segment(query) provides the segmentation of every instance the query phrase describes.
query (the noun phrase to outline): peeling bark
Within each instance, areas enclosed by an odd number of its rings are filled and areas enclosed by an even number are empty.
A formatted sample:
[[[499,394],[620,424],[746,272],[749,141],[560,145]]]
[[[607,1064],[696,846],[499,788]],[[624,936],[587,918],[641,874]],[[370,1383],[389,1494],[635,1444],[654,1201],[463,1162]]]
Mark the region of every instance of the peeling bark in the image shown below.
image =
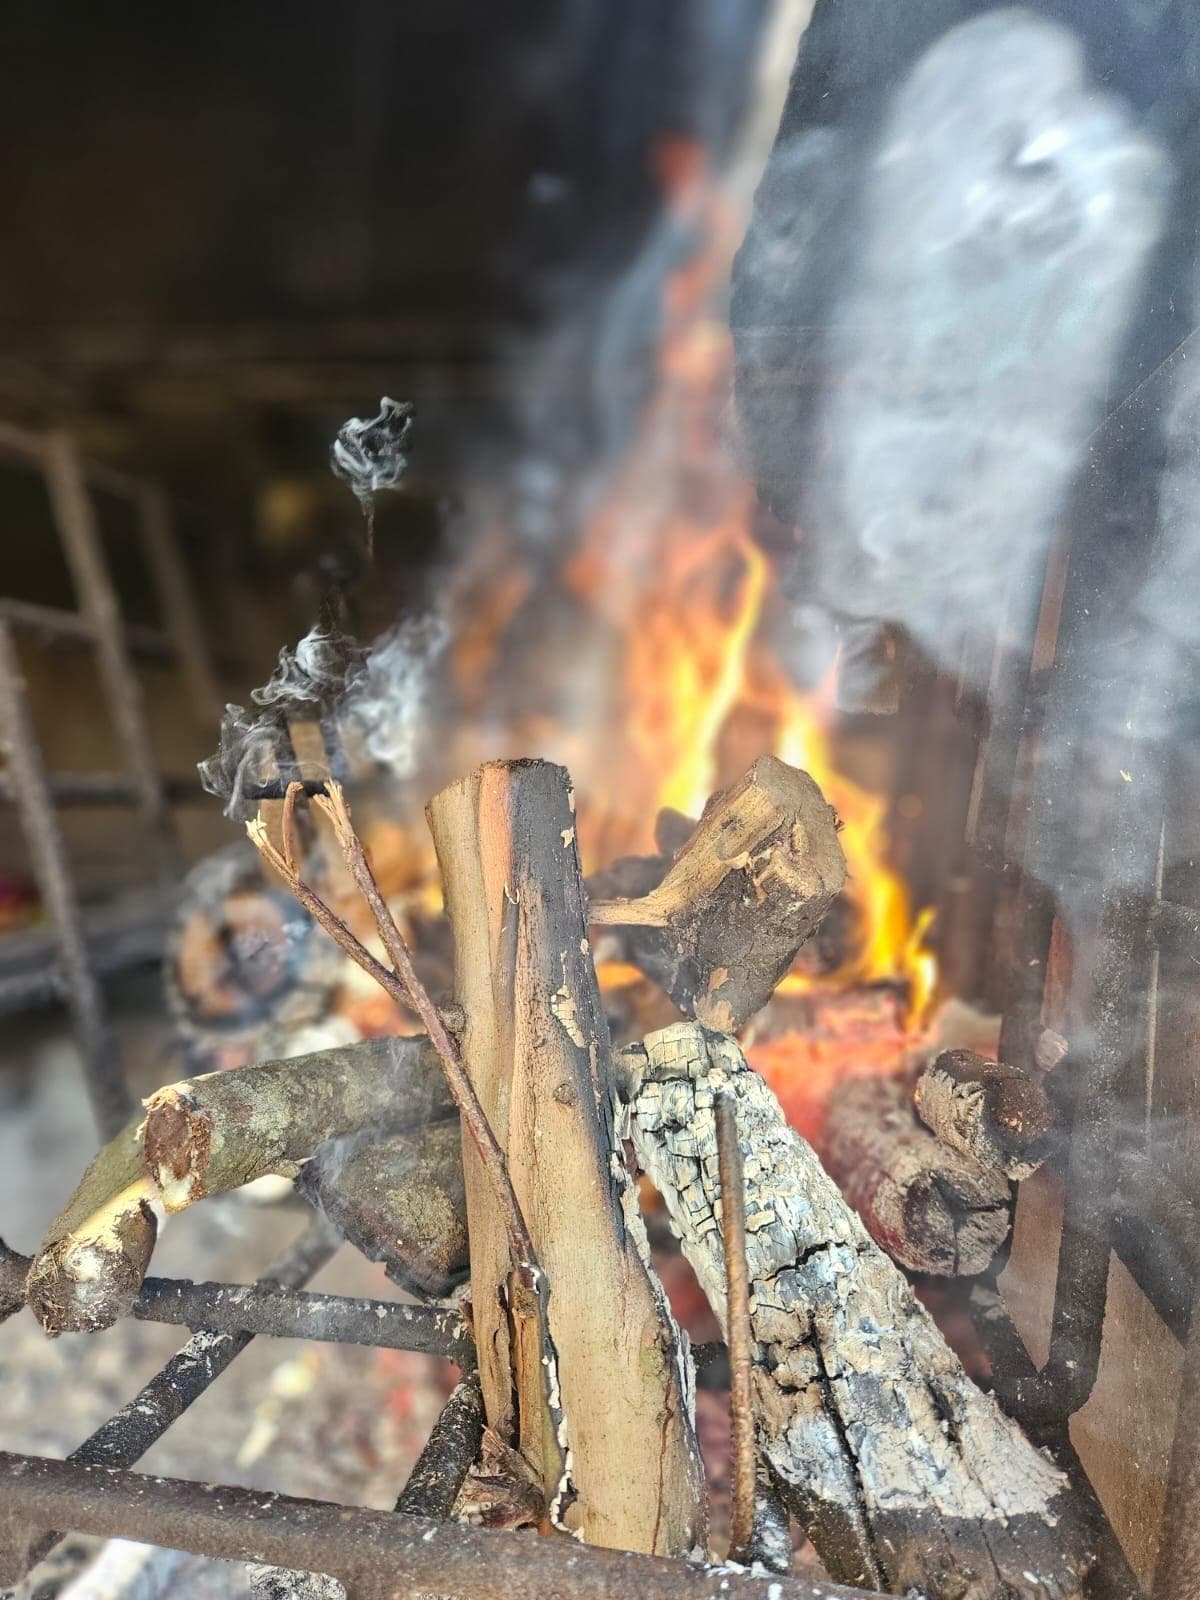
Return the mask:
[[[631,959],[664,989],[682,1012],[711,1027],[733,1033],[763,1007],[844,884],[846,869],[834,812],[809,776],[769,756],[761,758],[738,784],[711,797],[699,821],[657,886],[638,898],[595,901],[590,908],[591,923],[622,927]],[[654,857],[634,864],[649,872]]]
[[[895,1079],[867,1077],[843,1081],[832,1094],[818,1144],[820,1158],[877,1244],[906,1269],[946,1276],[973,1276],[985,1270],[1007,1238],[1011,1226],[1012,1192],[1006,1177],[944,1144],[917,1121],[909,1088]]]
[[[554,1520],[579,1531],[589,1543],[668,1554],[687,1554],[703,1539],[702,1480],[690,1415],[691,1363],[681,1360],[678,1334],[648,1262],[637,1201],[613,1136],[610,1044],[588,944],[571,790],[565,771],[542,762],[490,763],[435,797],[428,809],[455,938],[455,992],[465,1018],[462,1045],[466,1066],[501,1147],[543,1270],[549,1328],[557,1354],[555,1394],[562,1422],[555,1426],[533,1383],[520,1380],[539,1355],[519,1349],[520,1321],[508,1313],[514,1294],[508,1246],[473,1145],[464,1142],[474,1326],[489,1426],[529,1461]],[[568,1475],[561,1471],[561,1446],[569,1447]]]
[[[620,1071],[637,1158],[663,1194],[686,1253],[718,1317],[724,1317],[725,1285],[713,1103],[718,1092],[735,1095],[745,1167],[758,1446],[786,1502],[804,1525],[834,1580],[943,1600],[1078,1600],[1090,1556],[1063,1475],[968,1378],[901,1274],[874,1244],[804,1141],[788,1127],[770,1088],[748,1068],[734,1040],[682,1023],[620,1052]]]

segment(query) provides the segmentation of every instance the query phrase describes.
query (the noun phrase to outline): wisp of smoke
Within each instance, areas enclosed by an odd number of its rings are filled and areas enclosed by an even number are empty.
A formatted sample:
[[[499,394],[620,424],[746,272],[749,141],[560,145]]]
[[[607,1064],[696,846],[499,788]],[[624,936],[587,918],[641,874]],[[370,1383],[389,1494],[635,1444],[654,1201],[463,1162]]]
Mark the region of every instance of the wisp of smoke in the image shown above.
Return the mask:
[[[252,707],[227,705],[217,752],[198,766],[204,789],[224,801],[225,815],[243,821],[257,809],[257,789],[299,775],[290,732],[291,722],[316,722],[341,734],[356,734],[367,754],[402,781],[414,773],[433,668],[448,641],[449,631],[441,616],[430,615],[401,622],[368,648],[338,631],[314,626],[294,648],[284,647],[269,682],[251,693]]]

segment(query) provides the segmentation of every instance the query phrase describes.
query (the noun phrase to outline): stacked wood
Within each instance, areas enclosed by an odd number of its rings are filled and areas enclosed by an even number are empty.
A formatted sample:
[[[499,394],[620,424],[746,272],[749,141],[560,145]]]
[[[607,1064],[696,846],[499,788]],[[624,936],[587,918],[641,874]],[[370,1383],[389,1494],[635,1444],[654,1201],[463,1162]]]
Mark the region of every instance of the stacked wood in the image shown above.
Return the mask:
[[[370,1126],[418,1125],[451,1109],[436,1056],[425,1038],[367,1041],[294,1058],[186,1080],[156,1091],[144,1103],[144,1115],[131,1121],[94,1159],[67,1205],[51,1224],[31,1266],[26,1287],[27,1302],[49,1333],[106,1328],[130,1309],[145,1276],[157,1233],[152,1202],[176,1212],[205,1197],[241,1186],[271,1172],[293,1176],[321,1142]]]
[[[556,1357],[562,1423],[520,1413],[537,1398],[514,1393],[509,1248],[476,1148],[464,1140],[473,1317],[488,1423],[503,1443],[517,1445],[545,1496],[554,1522],[578,1530],[589,1543],[681,1555],[703,1541],[701,1470],[690,1418],[691,1370],[650,1263],[637,1200],[613,1132],[610,1043],[588,945],[571,788],[565,771],[542,762],[490,763],[436,796],[428,809],[455,938],[455,993],[463,1012],[462,1051],[474,1087],[501,1148],[548,1285],[547,1317]]]
[[[765,1003],[823,917],[844,883],[846,869],[835,815],[810,777],[771,756],[761,758],[738,784],[714,795],[659,884],[639,896],[592,901],[590,923],[624,928],[634,962],[665,990],[681,1011],[701,1022],[731,1032],[743,1026]],[[647,873],[654,858],[642,858]]]
[[[969,1050],[944,1051],[918,1079],[914,1097],[918,1115],[944,1144],[1012,1180],[1026,1179],[1043,1164],[1049,1153],[1057,1116],[1038,1075],[976,1054]]]
[[[297,1188],[326,1215],[341,1234],[370,1260],[384,1262],[388,1277],[421,1298],[443,1298],[465,1279],[469,1268],[466,1205],[459,1120],[455,1117],[414,1131],[380,1136],[369,1131],[321,1144],[295,1180]]]
[[[909,1086],[896,1079],[872,1076],[842,1081],[832,1093],[818,1146],[822,1162],[875,1241],[892,1259],[910,1270],[946,1276],[972,1276],[985,1270],[1007,1238],[1011,1223],[1012,1193],[1004,1175],[985,1168],[971,1156],[947,1147],[915,1119]]]
[[[685,1250],[718,1317],[724,1318],[726,1284],[713,1105],[720,1093],[734,1096],[745,1170],[755,1398],[760,1453],[788,1506],[804,1524],[833,1580],[942,1600],[1078,1600],[1092,1558],[1061,1473],[968,1378],[899,1271],[873,1243],[804,1140],[789,1128],[768,1086],[748,1068],[735,1041],[692,1024],[678,1024],[621,1051],[617,1068],[637,1158],[664,1197]]]

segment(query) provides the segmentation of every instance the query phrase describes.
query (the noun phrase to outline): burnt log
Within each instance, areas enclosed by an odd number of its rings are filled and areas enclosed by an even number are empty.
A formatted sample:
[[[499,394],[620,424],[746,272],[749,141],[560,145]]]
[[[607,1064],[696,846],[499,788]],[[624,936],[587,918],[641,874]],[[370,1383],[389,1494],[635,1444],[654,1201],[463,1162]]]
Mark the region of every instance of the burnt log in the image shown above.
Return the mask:
[[[845,881],[845,859],[837,835],[837,818],[811,777],[768,755],[758,760],[738,784],[711,797],[699,821],[658,885],[639,897],[592,901],[590,923],[624,929],[632,960],[654,979],[686,1015],[723,1031],[736,1032],[765,1004],[806,940],[812,935]]]
[[[945,1276],[973,1276],[985,1270],[1007,1238],[1011,1226],[1012,1194],[1007,1178],[941,1142],[916,1120],[908,1086],[891,1078],[865,1077],[841,1082],[831,1095],[818,1146],[823,1164],[878,1245],[905,1269]]]
[[[389,1278],[420,1298],[442,1299],[466,1278],[469,1267],[466,1209],[459,1120],[455,1117],[415,1131],[381,1136],[370,1131],[327,1142],[317,1148],[296,1179],[296,1188],[327,1217],[342,1236],[369,1259],[383,1263]]]
[[[519,1449],[541,1489],[552,1523],[578,1530],[588,1542],[678,1555],[703,1540],[702,1473],[689,1415],[691,1369],[650,1262],[635,1190],[624,1167],[612,1122],[611,1049],[589,948],[571,788],[566,771],[539,761],[489,763],[437,795],[427,807],[455,940],[455,994],[463,1013],[462,1055],[476,1093],[501,1149],[541,1267],[548,1325],[556,1354],[555,1417],[532,1383],[523,1388],[519,1328],[509,1309],[511,1250],[475,1145],[463,1140],[470,1241],[472,1311],[488,1424],[502,1442]]]
[[[789,1127],[768,1085],[747,1066],[735,1041],[692,1024],[678,1024],[619,1052],[618,1075],[637,1158],[666,1201],[682,1245],[718,1318],[725,1319],[726,1287],[714,1106],[719,1094],[734,1096],[745,1171],[747,1250],[755,1356],[753,1374],[759,1451],[790,1510],[802,1521],[833,1580],[937,1600],[1076,1600],[1093,1558],[1063,1475],[968,1377],[902,1275],[870,1238],[805,1141]]]
[[[1049,1154],[1056,1121],[1054,1109],[1038,1075],[982,1056],[970,1050],[944,1051],[918,1079],[913,1100],[921,1120],[944,1144],[1015,1181],[1027,1178],[1043,1164]]]

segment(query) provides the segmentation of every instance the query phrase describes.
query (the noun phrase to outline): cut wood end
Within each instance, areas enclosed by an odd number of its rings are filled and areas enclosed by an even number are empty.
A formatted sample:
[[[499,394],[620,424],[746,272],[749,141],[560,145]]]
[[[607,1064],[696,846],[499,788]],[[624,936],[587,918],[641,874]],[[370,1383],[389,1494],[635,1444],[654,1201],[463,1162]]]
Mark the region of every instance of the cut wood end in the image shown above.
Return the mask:
[[[179,1212],[206,1195],[205,1177],[212,1151],[212,1117],[210,1112],[200,1108],[186,1086],[176,1084],[159,1089],[144,1102],[147,1113],[141,1131],[145,1161],[156,1184],[164,1206],[168,1212]]]
[[[26,1282],[26,1302],[48,1334],[99,1331],[109,1327],[129,1312],[141,1288],[156,1239],[157,1225],[151,1205],[154,1190],[148,1178],[129,1185],[89,1219],[86,1225],[43,1248],[34,1259]]]

